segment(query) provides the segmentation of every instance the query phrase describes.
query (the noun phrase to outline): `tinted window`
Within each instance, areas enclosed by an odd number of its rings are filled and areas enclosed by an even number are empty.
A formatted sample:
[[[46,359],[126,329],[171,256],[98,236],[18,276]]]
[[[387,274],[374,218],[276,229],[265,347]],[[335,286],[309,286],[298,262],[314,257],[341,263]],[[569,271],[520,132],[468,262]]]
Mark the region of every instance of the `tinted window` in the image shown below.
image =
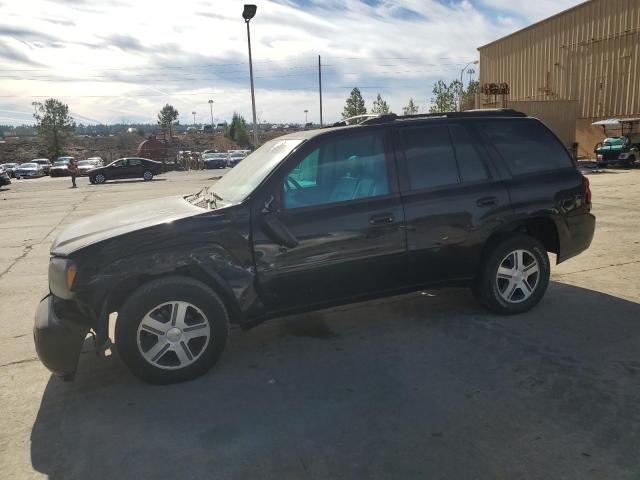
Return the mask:
[[[410,186],[412,190],[455,184],[459,181],[454,152],[449,135],[448,127],[444,126],[427,127],[402,130],[403,143],[405,150],[406,164]]]
[[[459,170],[462,182],[472,182],[486,180],[489,178],[486,167],[471,139],[467,131],[464,127],[455,125],[450,127],[450,131],[454,146]]]
[[[478,127],[485,134],[501,156],[513,175],[523,174],[561,168],[570,167],[572,163],[567,151],[553,134],[540,122],[530,119],[515,120],[483,120],[478,122]]]
[[[285,208],[296,208],[384,195],[389,193],[383,134],[375,132],[349,136],[328,141],[315,149],[297,164],[284,179],[283,184]]]
[[[131,166],[137,166],[142,164],[142,161],[139,159],[129,159],[128,161],[128,165]]]

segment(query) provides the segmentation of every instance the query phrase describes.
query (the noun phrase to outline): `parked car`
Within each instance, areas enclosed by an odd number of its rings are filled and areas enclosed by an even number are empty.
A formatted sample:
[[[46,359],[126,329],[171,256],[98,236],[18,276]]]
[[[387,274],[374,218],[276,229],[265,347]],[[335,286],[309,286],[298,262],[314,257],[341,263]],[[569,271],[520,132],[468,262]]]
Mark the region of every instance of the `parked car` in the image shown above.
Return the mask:
[[[0,165],[0,169],[1,168],[3,172],[7,173],[10,178],[15,178],[15,171],[17,167],[20,164],[14,163],[7,163]]]
[[[229,153],[229,155],[228,166],[232,168],[234,167],[243,160],[247,157],[247,155],[243,153],[237,152],[233,153]]]
[[[200,133],[213,133],[214,129],[212,126],[213,125],[204,124],[206,125],[202,125],[200,129]]]
[[[86,172],[92,184],[99,184],[104,183],[108,180],[137,178],[141,178],[147,181],[152,180],[154,176],[162,173],[162,162],[160,162],[144,158],[133,157],[129,158],[122,158],[115,161],[106,166],[92,169]]]
[[[6,186],[11,184],[11,180],[7,172],[3,171],[1,171],[0,174],[0,187]]]
[[[30,162],[32,163],[36,163],[40,165],[41,165],[45,175],[49,175],[51,166],[51,162],[47,159],[43,158],[38,158],[40,159],[35,159]]]
[[[50,176],[53,177],[70,176],[70,172],[68,169],[68,165],[70,161],[73,157],[59,157],[54,163],[50,170]]]
[[[77,165],[78,169],[78,175],[82,176],[86,176],[88,171],[93,169],[98,168],[103,166],[103,160],[99,157],[93,157],[86,160],[79,161]]]
[[[203,161],[206,169],[211,169],[226,168],[228,163],[229,158],[228,154],[220,152],[221,153],[207,153],[203,154]]]
[[[409,116],[383,115],[355,126],[299,131],[267,142],[212,186],[194,194],[136,203],[82,220],[63,230],[52,245],[49,269],[50,294],[37,306],[34,341],[41,361],[57,375],[72,379],[85,335],[92,329],[99,349],[108,344],[109,315],[116,311],[115,340],[120,358],[135,375],[151,383],[168,383],[187,380],[203,374],[218,360],[227,342],[230,321],[246,329],[272,317],[437,286],[469,285],[483,305],[497,314],[517,314],[533,308],[543,297],[550,278],[549,251],[562,263],[589,247],[595,228],[589,185],[558,138],[542,122],[511,110]]]
[[[15,175],[17,179],[28,178],[36,178],[41,177],[45,175],[42,165],[32,162],[28,162],[19,165],[16,169]]]

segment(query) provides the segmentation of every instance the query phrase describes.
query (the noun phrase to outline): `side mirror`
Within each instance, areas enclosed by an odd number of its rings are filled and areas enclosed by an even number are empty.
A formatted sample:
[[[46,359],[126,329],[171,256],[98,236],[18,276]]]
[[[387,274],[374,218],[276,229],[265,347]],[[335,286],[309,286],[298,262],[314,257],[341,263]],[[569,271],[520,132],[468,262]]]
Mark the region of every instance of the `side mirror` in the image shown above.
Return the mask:
[[[274,241],[286,247],[291,248],[296,247],[299,243],[295,237],[278,217],[280,210],[274,197],[270,196],[265,203],[262,210],[262,227],[266,234]]]

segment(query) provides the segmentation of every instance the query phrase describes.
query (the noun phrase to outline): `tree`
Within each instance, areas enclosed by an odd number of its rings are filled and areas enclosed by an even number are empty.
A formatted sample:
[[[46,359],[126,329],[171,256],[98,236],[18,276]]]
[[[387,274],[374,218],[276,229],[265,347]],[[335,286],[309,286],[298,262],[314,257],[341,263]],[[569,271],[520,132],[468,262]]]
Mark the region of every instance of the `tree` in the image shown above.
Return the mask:
[[[435,96],[431,98],[431,105],[429,111],[432,113],[440,113],[457,111],[457,102],[459,95],[461,84],[459,80],[455,80],[447,85],[443,80],[439,80],[434,86],[432,93]]]
[[[359,89],[356,87],[354,87],[346,101],[345,107],[344,107],[342,115],[343,119],[365,114],[367,113],[364,100]]]
[[[404,107],[403,108],[403,114],[406,115],[410,115],[417,114],[418,112],[418,107],[414,102],[412,98],[410,98],[408,104]]]
[[[172,126],[178,124],[178,120],[179,113],[172,105],[166,104],[160,111],[158,115],[158,123],[166,133],[167,129],[169,132],[169,137],[172,138]]]
[[[391,113],[390,108],[388,104],[385,100],[384,101],[379,93],[378,94],[376,99],[373,103],[373,106],[371,112],[375,114],[387,114]]]
[[[248,135],[246,122],[244,118],[236,112],[234,112],[231,123],[225,127],[225,136],[233,140],[241,146],[245,146],[249,145],[249,135]]]
[[[462,99],[462,103],[461,110],[463,111],[470,110],[475,108],[475,96],[479,86],[479,82],[475,80],[471,80],[467,86],[466,90],[463,91]]]
[[[69,114],[68,106],[56,99],[51,98],[46,100],[43,104],[39,102],[34,102],[35,111],[34,116],[36,120],[36,130],[41,140],[44,144],[45,150],[49,158],[55,158],[64,154],[64,147],[69,141],[75,130],[75,123],[73,119]]]

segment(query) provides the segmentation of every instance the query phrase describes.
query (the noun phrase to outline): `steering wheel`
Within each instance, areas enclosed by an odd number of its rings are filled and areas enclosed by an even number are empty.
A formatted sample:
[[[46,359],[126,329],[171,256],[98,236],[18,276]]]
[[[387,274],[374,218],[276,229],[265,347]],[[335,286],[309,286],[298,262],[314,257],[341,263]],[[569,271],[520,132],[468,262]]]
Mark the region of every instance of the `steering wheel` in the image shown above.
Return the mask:
[[[299,190],[303,188],[302,187],[295,179],[290,176],[286,176],[284,186],[287,191],[295,190]]]

